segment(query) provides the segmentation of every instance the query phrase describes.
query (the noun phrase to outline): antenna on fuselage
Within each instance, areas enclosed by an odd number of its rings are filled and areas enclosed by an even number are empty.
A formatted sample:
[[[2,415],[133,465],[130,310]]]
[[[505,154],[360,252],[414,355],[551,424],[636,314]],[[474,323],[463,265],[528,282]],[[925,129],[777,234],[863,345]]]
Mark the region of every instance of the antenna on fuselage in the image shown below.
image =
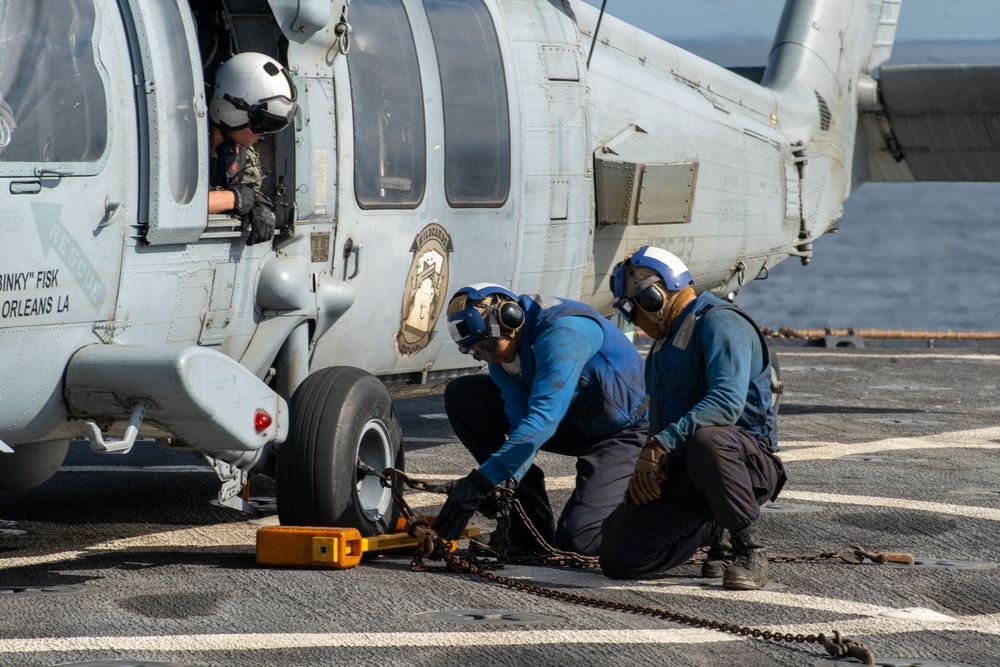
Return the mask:
[[[601,24],[605,11],[607,0],[603,0],[597,24],[594,33],[591,46],[586,65],[589,71],[590,62],[596,45]]]

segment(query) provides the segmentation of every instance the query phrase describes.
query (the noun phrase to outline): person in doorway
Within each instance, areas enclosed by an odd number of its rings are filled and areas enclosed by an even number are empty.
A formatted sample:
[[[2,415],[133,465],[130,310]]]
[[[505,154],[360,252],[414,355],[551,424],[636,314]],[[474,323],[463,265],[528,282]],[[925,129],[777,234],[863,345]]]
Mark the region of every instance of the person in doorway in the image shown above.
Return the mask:
[[[298,106],[296,88],[287,70],[275,60],[261,53],[245,52],[234,56],[218,67],[209,107],[211,124],[210,185],[208,213],[229,213],[240,218],[249,234],[246,240],[247,246],[270,240],[273,236],[276,222],[273,203],[260,192],[264,174],[254,146],[264,135],[278,132],[290,124]]]
[[[619,502],[645,438],[646,410],[641,357],[625,335],[587,304],[553,297],[517,295],[500,285],[478,284],[459,289],[447,308],[448,328],[461,351],[488,363],[488,373],[454,378],[445,389],[445,410],[458,437],[480,465],[468,475],[447,485],[448,497],[433,526],[441,537],[456,540],[488,492],[511,479],[515,482],[514,495],[543,539],[560,549],[593,556],[598,552],[601,524]],[[539,450],[577,457],[575,487],[556,524],[544,482],[544,474],[534,461]],[[537,542],[520,518],[512,516],[507,555],[517,556],[539,551]],[[487,547],[496,550],[498,546],[495,533]]]
[[[761,504],[776,497],[785,481],[783,465],[775,453],[778,448],[777,421],[772,399],[770,354],[763,336],[754,322],[738,308],[706,291],[696,297],[690,272],[679,258],[660,248],[644,246],[613,268],[611,287],[619,313],[655,340],[646,361],[645,378],[650,396],[650,433],[630,480],[624,500],[604,524],[600,563],[606,576],[631,580],[666,571],[688,560],[700,546],[711,546],[701,573],[708,578],[722,577],[724,588],[750,590],[761,588],[768,578],[767,558],[757,527]]]

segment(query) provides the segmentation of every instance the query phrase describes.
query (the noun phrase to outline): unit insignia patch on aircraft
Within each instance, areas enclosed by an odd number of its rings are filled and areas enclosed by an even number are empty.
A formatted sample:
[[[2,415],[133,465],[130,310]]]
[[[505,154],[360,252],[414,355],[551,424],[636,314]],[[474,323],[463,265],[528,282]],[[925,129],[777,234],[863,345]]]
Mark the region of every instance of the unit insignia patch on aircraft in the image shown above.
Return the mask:
[[[435,325],[444,305],[448,280],[448,254],[453,251],[451,237],[442,226],[432,223],[426,227],[417,235],[411,248],[413,256],[407,277],[406,290],[404,295],[400,330],[393,336],[397,352],[402,357],[409,357],[419,352],[430,342]]]

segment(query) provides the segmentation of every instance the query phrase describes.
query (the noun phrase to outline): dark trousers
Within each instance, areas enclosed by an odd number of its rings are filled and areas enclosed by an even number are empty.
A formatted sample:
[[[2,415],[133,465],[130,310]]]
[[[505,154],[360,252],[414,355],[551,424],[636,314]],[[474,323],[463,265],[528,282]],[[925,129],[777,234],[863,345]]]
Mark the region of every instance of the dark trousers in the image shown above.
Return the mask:
[[[688,443],[686,454],[668,466],[668,478],[661,488],[661,498],[641,507],[630,503],[620,505],[604,524],[600,563],[605,575],[613,578],[632,579],[666,571],[688,560],[702,544],[703,527],[713,520],[719,527],[735,531],[748,527],[759,518],[761,504],[777,496],[785,480],[782,462],[741,429],[731,426],[699,428]]]
[[[542,450],[576,458],[576,485],[558,520],[554,547],[587,555],[596,555],[601,542],[601,525],[621,501],[645,438],[645,424],[640,428],[631,428],[603,438],[589,439],[564,420],[553,437],[542,446]],[[462,376],[450,381],[445,390],[445,409],[455,433],[480,465],[505,444],[510,427],[504,408],[504,402],[499,389],[488,375]],[[525,491],[534,499],[540,499],[548,507],[542,471],[534,463],[522,480],[517,493]]]

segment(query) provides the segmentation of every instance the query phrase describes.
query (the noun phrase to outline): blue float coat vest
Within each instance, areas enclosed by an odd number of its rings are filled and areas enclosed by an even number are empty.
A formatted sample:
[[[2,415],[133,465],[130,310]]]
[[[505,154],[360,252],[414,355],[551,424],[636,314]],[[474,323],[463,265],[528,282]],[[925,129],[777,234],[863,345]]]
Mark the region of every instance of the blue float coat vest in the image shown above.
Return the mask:
[[[672,338],[664,342],[657,354],[655,366],[666,370],[662,378],[664,385],[658,392],[651,385],[650,434],[659,433],[689,412],[707,395],[705,357],[699,342],[702,329],[716,313],[726,310],[734,311],[750,323],[759,338],[763,357],[763,371],[750,379],[744,408],[735,425],[747,431],[773,452],[778,450],[777,423],[771,387],[772,372],[768,347],[761,331],[750,317],[737,307],[706,292],[694,304],[695,324],[686,344],[680,347],[678,342],[686,315],[681,315]],[[647,363],[653,364],[653,352]],[[659,355],[669,355],[665,359]]]
[[[531,344],[557,318],[569,316],[583,316],[597,322],[603,330],[604,342],[599,351],[587,361],[581,373],[572,401],[565,417],[587,438],[597,438],[615,433],[625,428],[642,424],[645,420],[646,408],[643,363],[634,346],[618,329],[587,304],[548,297],[536,297],[541,303],[527,295],[521,295],[518,300],[526,315],[519,350],[522,379],[530,388],[533,383],[536,363]]]

